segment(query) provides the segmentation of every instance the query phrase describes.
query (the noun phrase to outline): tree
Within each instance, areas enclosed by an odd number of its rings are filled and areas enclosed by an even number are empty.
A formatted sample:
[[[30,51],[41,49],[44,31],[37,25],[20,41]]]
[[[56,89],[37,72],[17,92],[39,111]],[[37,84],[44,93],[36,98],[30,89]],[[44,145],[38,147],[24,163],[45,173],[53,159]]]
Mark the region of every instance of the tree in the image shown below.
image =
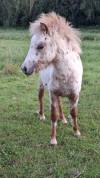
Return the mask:
[[[32,8],[35,1],[36,0],[30,0],[30,14],[32,9]]]
[[[30,22],[28,21],[33,21],[39,14],[43,12],[48,13],[46,12],[54,11],[65,17],[66,19],[70,21],[75,25],[87,25],[100,24],[100,0],[0,0],[0,25],[7,26],[12,26],[21,25],[25,26]]]

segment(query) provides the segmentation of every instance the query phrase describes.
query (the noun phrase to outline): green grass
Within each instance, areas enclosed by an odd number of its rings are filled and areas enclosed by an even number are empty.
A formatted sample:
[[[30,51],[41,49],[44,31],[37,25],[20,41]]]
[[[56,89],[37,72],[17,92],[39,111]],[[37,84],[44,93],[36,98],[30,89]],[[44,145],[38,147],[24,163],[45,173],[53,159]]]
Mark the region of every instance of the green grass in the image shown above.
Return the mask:
[[[100,29],[87,29],[82,29],[82,36],[83,40],[82,45],[83,50],[82,59],[84,67],[84,73],[82,90],[79,103],[79,113],[78,120],[82,135],[81,139],[76,139],[73,135],[72,129],[70,125],[65,126],[61,123],[58,123],[57,135],[58,143],[57,147],[51,147],[49,144],[50,136],[49,101],[48,94],[46,91],[45,100],[45,114],[47,118],[45,122],[40,122],[35,112],[38,107],[37,91],[38,85],[38,76],[34,75],[30,77],[26,77],[20,70],[20,66],[24,58],[27,53],[29,41],[28,32],[27,30],[4,29],[0,29],[0,177],[3,178],[74,178],[76,174],[81,173],[80,178],[100,178]],[[68,112],[68,103],[65,98],[63,101],[64,107],[64,111],[67,118]]]

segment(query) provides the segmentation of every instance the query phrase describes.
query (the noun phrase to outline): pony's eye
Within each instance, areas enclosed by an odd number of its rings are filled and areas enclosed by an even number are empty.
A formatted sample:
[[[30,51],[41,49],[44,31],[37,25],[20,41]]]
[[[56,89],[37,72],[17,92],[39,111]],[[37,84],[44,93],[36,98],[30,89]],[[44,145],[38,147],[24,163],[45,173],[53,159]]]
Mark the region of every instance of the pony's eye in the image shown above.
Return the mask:
[[[44,43],[43,45],[42,43],[38,45],[37,48],[38,50],[42,50],[44,47]]]

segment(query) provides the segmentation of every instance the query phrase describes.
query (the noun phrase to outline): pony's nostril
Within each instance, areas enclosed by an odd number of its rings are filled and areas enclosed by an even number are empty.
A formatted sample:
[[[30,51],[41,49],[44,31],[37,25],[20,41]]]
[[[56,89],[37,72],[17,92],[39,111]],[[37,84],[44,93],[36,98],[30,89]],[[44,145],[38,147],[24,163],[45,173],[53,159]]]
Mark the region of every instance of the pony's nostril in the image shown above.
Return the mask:
[[[24,66],[23,69],[22,69],[25,74],[27,73],[27,67]]]
[[[27,68],[25,67],[24,66],[24,71],[27,72]]]

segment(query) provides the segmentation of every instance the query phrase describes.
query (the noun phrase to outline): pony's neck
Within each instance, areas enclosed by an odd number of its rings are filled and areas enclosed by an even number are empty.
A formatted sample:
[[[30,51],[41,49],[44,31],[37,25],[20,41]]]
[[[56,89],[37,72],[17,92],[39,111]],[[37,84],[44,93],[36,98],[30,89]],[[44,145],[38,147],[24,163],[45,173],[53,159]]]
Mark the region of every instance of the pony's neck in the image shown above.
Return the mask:
[[[66,53],[68,53],[70,51],[71,52],[73,48],[72,47],[71,43],[68,39],[60,37],[59,35],[57,39],[56,37],[57,52],[57,56],[58,58],[62,58],[64,60],[66,57]]]
[[[57,43],[57,52],[55,57],[52,62],[53,65],[56,71],[56,73],[60,75],[60,74],[64,73],[65,69],[67,69],[68,66],[67,65],[69,59],[68,56],[72,52],[73,55],[73,51],[69,41],[68,41],[65,39],[59,39],[59,42],[58,39],[56,45]]]
[[[57,70],[57,68],[61,69],[63,69],[58,67],[64,64],[63,63],[68,59],[66,57],[68,53],[72,51],[72,49],[70,44],[68,40],[60,37],[61,36],[56,36],[55,41],[56,47],[57,45],[57,50],[56,55],[52,61],[46,63],[45,66],[46,67],[48,67],[51,63]]]

